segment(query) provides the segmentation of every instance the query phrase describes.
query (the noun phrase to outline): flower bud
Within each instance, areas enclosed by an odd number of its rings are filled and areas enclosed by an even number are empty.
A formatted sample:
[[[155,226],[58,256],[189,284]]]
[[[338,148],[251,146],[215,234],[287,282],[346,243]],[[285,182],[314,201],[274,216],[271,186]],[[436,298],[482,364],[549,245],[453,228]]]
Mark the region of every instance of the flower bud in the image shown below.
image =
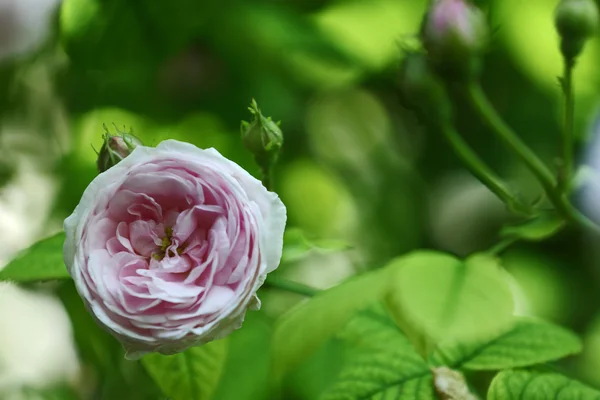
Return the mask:
[[[488,30],[483,13],[465,0],[436,0],[425,19],[422,33],[424,45],[434,65],[445,73],[455,75],[470,76],[475,72],[476,64],[478,57],[484,49],[487,42]]]
[[[138,146],[142,145],[142,142],[137,137],[133,135],[132,130],[128,133],[122,132],[115,126],[118,135],[112,135],[104,125],[105,132],[103,136],[104,142],[98,154],[97,165],[99,172],[103,172],[115,165],[130,154]]]
[[[451,110],[450,103],[445,90],[441,81],[431,70],[425,55],[421,53],[414,52],[406,54],[401,69],[399,83],[401,98],[405,106],[434,120],[440,122],[447,121],[450,117]]]
[[[586,40],[597,31],[599,23],[599,12],[597,6],[593,0],[561,0],[557,6],[555,12],[555,22],[556,28],[561,38],[561,50],[564,56],[569,59],[575,58],[582,50]]]
[[[255,118],[250,122],[242,121],[241,126],[241,132],[243,144],[255,157],[260,164],[270,160],[278,154],[283,144],[283,135],[278,123],[273,122],[270,117],[264,117],[261,113],[255,100],[253,100],[249,109]]]

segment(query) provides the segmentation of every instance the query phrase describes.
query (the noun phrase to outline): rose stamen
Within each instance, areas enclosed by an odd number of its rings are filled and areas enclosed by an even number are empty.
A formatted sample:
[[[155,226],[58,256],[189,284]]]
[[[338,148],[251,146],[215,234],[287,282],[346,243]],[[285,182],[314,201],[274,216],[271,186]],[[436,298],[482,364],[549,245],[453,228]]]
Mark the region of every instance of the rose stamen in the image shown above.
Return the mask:
[[[155,260],[162,261],[167,254],[167,250],[172,244],[172,238],[173,230],[170,226],[165,229],[165,235],[162,239],[160,250],[152,255]],[[186,246],[182,246],[181,248],[177,248],[176,252],[179,255],[181,255]],[[169,257],[174,257],[175,253],[173,250],[168,250]]]

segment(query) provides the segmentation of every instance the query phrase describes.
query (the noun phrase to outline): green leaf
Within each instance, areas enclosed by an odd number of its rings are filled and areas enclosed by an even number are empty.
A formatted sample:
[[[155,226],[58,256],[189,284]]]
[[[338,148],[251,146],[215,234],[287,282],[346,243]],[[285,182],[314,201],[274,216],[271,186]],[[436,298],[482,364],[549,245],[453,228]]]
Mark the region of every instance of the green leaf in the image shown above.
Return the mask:
[[[203,399],[210,399],[215,391],[221,377],[223,368],[227,357],[228,339],[223,339],[200,346],[191,348],[178,354],[167,356],[155,353],[143,356],[142,363],[148,372],[165,394],[174,400]]]
[[[132,361],[125,359],[125,351],[121,345],[115,355],[119,356],[115,361],[110,371],[104,371],[104,375],[99,379],[99,385],[95,399],[102,400],[108,400],[119,399],[126,396],[127,400],[169,400],[163,394],[161,390],[144,367],[139,361]]]
[[[565,221],[556,214],[556,213],[543,213],[523,223],[516,225],[507,226],[502,229],[501,235],[507,237],[512,237],[532,241],[541,241],[556,234],[566,226]]]
[[[422,400],[435,399],[432,377],[428,364],[416,353],[411,344],[389,316],[379,311],[367,310],[357,314],[348,324],[340,334],[340,338],[344,339],[347,343],[354,345],[354,351],[348,355],[349,362],[344,366],[337,379],[332,385],[322,396],[321,400],[340,400],[381,399],[388,398],[401,400],[418,399]]]
[[[74,282],[70,281],[66,281],[57,289],[57,294],[61,300],[68,314],[73,326],[73,334],[78,350],[79,355],[83,362],[93,365],[99,372],[102,376],[110,371],[114,371],[114,365],[117,361],[116,355],[121,347],[118,341],[96,323],[84,305],[82,300],[76,290]]]
[[[126,396],[127,400],[153,400],[162,399],[160,390],[140,363],[129,361],[124,358],[125,351],[120,343],[96,323],[85,307],[76,290],[72,281],[65,281],[58,289],[57,294],[65,307],[73,326],[73,332],[80,358],[84,364],[84,368],[97,377],[98,384],[94,392],[94,399],[105,400],[119,398]]]
[[[529,366],[559,359],[580,352],[582,348],[581,340],[574,334],[564,328],[539,320],[527,318],[522,318],[510,329],[489,340],[460,344],[455,341],[441,342],[429,361],[434,365],[446,365],[456,368],[471,370],[497,370]]]
[[[504,371],[499,373],[493,380],[489,388],[487,400],[506,400],[539,399],[570,400],[574,399],[583,400],[596,400],[600,399],[600,391],[595,390],[579,382],[556,373],[538,372],[518,370],[514,371]]]
[[[402,347],[407,346],[412,349],[406,340],[405,335],[399,328],[390,316],[386,307],[382,304],[377,304],[366,309],[360,311],[351,317],[345,326],[339,332],[335,337],[353,348],[368,349],[385,349],[389,347],[391,342],[397,345],[401,343]]]
[[[63,255],[63,245],[65,238],[65,234],[61,232],[38,242],[22,252],[3,269],[0,272],[0,280],[8,280],[21,283],[60,279],[71,279],[64,264]]]
[[[322,291],[307,301],[300,304],[281,317],[276,324],[272,343],[273,369],[277,379],[306,359],[326,341],[338,332],[355,312],[377,302],[384,295],[389,279],[388,270],[379,270],[354,277],[330,289]]]
[[[336,340],[328,340],[304,362],[285,377],[283,385],[284,391],[278,396],[272,396],[271,399],[287,399],[291,398],[298,399],[319,399],[324,392],[330,388],[332,384],[337,378],[346,361],[346,353],[347,349],[342,341]]]
[[[217,389],[213,398],[220,400],[238,400],[247,398],[254,400],[269,400],[268,392],[269,386],[270,360],[268,350],[272,332],[272,328],[262,312],[253,312],[246,315],[243,328],[235,331],[228,337],[229,343],[229,349],[225,367]]]
[[[325,240],[321,240],[317,241],[308,239],[302,230],[297,228],[286,229],[284,236],[284,244],[281,264],[297,261],[307,256],[313,251],[325,253],[328,252],[333,252],[346,250],[350,248],[348,244],[341,241]]]
[[[402,323],[404,330],[408,327],[430,340],[437,341],[442,339],[471,340],[491,335],[503,329],[513,321],[513,297],[504,275],[494,258],[481,254],[473,256],[464,261],[443,253],[428,251],[419,251],[410,254],[396,261],[392,292],[389,299],[393,314],[397,321]]]

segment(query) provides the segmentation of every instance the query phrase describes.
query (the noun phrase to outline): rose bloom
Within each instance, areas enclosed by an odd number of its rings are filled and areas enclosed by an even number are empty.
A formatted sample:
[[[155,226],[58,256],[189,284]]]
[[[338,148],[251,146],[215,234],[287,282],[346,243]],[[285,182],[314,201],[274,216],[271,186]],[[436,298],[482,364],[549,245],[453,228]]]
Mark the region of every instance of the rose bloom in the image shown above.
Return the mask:
[[[286,221],[286,209],[276,194],[269,191],[246,171],[213,149],[200,149],[190,144],[167,139],[155,148],[138,146],[128,157],[95,178],[87,188],[74,212],[64,223],[66,238],[64,249],[65,263],[85,304],[98,322],[121,341],[127,350],[127,358],[138,358],[147,352],[170,354],[226,336],[241,326],[247,309],[259,309],[260,303],[255,291],[263,284],[267,274],[277,268],[282,254],[283,234]]]

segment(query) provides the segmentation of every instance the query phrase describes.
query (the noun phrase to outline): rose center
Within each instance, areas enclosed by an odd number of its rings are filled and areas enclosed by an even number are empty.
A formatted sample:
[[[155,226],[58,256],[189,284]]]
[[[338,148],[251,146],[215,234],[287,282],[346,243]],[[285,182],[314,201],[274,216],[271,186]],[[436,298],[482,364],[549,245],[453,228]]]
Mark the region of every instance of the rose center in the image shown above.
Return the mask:
[[[165,235],[162,239],[161,245],[156,252],[153,252],[152,257],[159,261],[163,260],[167,253],[169,257],[175,257],[175,255],[181,255],[185,249],[185,245],[176,248],[176,250],[169,249],[173,244],[173,230],[170,226],[165,229]]]

